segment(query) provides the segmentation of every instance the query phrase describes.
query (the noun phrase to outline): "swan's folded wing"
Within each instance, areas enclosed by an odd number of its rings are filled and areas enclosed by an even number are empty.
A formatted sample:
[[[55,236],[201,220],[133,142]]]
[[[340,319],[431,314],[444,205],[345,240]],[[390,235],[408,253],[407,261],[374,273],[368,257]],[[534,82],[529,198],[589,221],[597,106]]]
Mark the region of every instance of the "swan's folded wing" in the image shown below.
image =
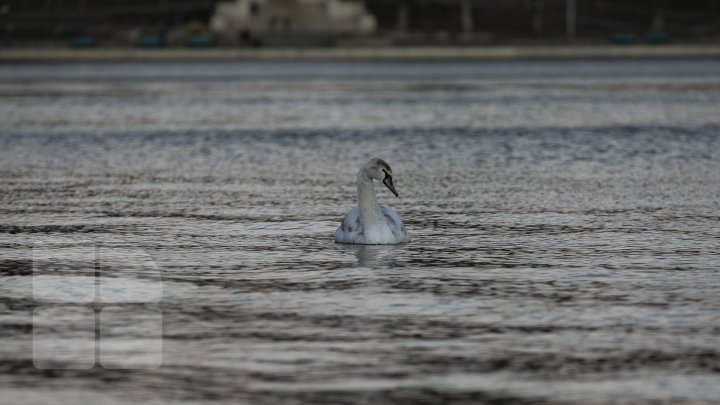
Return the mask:
[[[364,228],[359,216],[359,211],[357,207],[355,207],[350,210],[341,223],[340,227],[336,230],[335,238],[336,242],[347,243],[364,243],[360,239],[364,238]]]
[[[410,238],[399,215],[395,209],[391,207],[387,206],[381,205],[381,210],[393,234],[399,241],[404,242],[409,242]]]

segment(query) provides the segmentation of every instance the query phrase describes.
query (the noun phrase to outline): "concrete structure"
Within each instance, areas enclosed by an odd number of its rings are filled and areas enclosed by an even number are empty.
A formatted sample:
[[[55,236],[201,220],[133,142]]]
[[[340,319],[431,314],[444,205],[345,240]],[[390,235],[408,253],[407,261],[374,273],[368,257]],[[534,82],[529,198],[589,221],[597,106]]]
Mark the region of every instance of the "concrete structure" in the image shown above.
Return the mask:
[[[343,0],[235,0],[218,4],[210,21],[210,29],[219,37],[228,42],[237,41],[254,45],[323,45],[340,35],[364,35],[374,33],[377,24],[374,17],[368,13],[361,1]]]

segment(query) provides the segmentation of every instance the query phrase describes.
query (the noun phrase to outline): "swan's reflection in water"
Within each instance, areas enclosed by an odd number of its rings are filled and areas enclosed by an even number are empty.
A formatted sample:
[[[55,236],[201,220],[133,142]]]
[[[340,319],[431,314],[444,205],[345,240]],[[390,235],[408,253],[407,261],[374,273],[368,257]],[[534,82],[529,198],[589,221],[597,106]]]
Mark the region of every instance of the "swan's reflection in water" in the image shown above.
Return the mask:
[[[398,259],[398,255],[408,247],[404,244],[396,245],[374,245],[348,244],[336,243],[336,248],[342,251],[355,254],[357,262],[353,267],[385,268],[402,267],[402,262]]]

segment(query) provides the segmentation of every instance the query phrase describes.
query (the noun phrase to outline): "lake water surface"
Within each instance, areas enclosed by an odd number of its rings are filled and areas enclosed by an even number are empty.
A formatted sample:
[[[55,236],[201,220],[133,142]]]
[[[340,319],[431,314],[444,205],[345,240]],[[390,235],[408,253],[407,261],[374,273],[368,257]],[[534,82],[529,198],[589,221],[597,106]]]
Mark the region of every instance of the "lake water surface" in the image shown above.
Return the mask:
[[[0,403],[218,402],[276,404],[474,403],[711,404],[720,394],[720,60],[650,61],[111,63],[0,65]],[[380,200],[398,209],[413,239],[407,246],[348,246],[333,243],[334,230],[355,201],[354,174],[363,162],[376,155],[390,162],[400,199],[377,187]]]

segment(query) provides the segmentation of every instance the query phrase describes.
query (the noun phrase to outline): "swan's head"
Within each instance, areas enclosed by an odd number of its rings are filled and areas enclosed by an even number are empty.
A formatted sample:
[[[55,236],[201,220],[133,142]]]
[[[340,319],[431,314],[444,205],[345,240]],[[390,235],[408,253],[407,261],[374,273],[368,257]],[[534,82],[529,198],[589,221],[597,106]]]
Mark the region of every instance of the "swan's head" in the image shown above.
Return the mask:
[[[384,160],[377,158],[373,158],[367,162],[364,168],[364,172],[372,178],[382,182],[396,197],[399,197],[398,193],[395,188],[393,184],[392,171],[390,167]]]

